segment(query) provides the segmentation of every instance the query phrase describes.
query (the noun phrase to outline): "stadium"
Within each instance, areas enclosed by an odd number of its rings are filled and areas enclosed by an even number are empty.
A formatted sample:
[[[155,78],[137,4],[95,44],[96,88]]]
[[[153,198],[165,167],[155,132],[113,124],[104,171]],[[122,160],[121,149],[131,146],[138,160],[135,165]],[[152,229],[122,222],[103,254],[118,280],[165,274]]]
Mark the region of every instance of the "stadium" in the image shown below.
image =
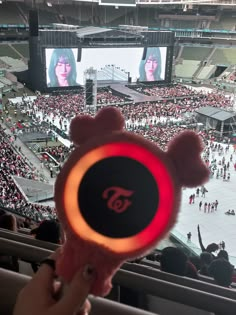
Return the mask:
[[[0,0],[0,263],[1,295],[0,310],[1,314],[105,314],[135,314],[232,315],[236,313],[236,231],[236,21],[236,0],[39,0]],[[174,140],[184,134],[194,137],[174,155]],[[82,261],[83,268],[88,264],[79,281],[72,277]],[[201,161],[189,166],[191,160],[202,145]],[[201,166],[209,175],[208,181],[195,179],[201,176]],[[160,242],[154,243],[154,235]]]

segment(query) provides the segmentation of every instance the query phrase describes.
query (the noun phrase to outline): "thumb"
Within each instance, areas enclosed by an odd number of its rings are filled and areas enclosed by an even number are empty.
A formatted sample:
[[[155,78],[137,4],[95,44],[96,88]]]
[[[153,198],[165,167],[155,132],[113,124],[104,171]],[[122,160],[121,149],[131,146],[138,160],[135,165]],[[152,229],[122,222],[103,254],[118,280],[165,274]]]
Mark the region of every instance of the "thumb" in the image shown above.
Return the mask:
[[[84,269],[82,269],[75,275],[68,288],[63,298],[58,302],[56,306],[57,310],[56,314],[70,315],[72,314],[81,307],[82,307],[90,291],[92,285],[95,278],[95,271],[92,266],[87,265]]]

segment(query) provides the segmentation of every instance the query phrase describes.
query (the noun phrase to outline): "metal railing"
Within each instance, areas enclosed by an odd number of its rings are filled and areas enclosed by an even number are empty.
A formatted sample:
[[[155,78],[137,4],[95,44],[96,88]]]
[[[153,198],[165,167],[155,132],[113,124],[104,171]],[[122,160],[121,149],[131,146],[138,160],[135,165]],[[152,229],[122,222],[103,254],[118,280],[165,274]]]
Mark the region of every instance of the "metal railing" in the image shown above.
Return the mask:
[[[198,280],[180,276],[164,272],[163,271],[146,266],[137,264],[125,263],[122,267],[122,269],[144,275],[152,278],[170,282],[190,288],[222,296],[236,300],[236,291],[221,287],[217,285],[208,283],[201,280]]]
[[[236,305],[236,298],[232,299],[235,294],[227,292],[227,289],[217,288],[208,284],[208,288],[207,292],[203,291],[200,286],[198,289],[191,287],[184,286],[183,283],[179,284],[168,281],[173,280],[174,275],[169,275],[167,281],[150,277],[154,275],[149,272],[149,276],[128,271],[123,270],[119,270],[113,279],[113,283],[121,287],[125,287],[144,294],[162,298],[196,308],[219,314],[235,315]],[[34,261],[39,261],[48,256],[52,252],[49,250],[11,240],[0,238],[0,250],[1,254],[17,256],[29,261],[36,260]],[[216,289],[215,294],[212,293],[214,289]],[[203,288],[207,284],[202,284]],[[221,296],[223,291],[225,296]],[[210,287],[212,291],[208,291]],[[186,285],[186,278],[184,283]]]
[[[16,300],[18,294],[21,289],[30,281],[30,277],[19,274],[6,270],[0,269],[0,280],[1,284],[0,289],[0,310],[1,314],[8,315],[13,314],[13,310]],[[92,305],[91,315],[102,315],[106,314],[119,315],[152,315],[152,313],[141,310],[131,307],[114,302],[100,298],[88,297]]]
[[[145,259],[141,261],[140,264],[146,266],[150,267],[154,269],[160,270],[160,264],[157,262],[152,261]],[[205,283],[215,284],[214,279],[210,277],[199,274],[198,276],[200,281],[207,282]],[[232,283],[231,286],[234,289],[236,289],[236,283]]]

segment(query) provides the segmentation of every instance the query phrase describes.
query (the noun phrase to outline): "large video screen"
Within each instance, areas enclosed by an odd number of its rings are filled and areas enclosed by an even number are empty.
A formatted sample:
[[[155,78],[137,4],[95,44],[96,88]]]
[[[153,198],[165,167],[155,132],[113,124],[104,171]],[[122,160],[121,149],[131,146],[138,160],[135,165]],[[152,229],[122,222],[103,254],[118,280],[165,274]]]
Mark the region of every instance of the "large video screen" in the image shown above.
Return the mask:
[[[62,49],[45,49],[46,65],[46,69],[47,87],[59,87],[84,85],[84,73],[90,68],[97,70],[97,80],[107,82],[127,82],[128,78],[132,82],[144,82],[165,80],[166,60],[167,47],[149,47],[145,48],[141,47],[135,47],[125,48],[82,48],[81,60],[77,61],[78,53],[78,49],[72,49],[68,48]]]

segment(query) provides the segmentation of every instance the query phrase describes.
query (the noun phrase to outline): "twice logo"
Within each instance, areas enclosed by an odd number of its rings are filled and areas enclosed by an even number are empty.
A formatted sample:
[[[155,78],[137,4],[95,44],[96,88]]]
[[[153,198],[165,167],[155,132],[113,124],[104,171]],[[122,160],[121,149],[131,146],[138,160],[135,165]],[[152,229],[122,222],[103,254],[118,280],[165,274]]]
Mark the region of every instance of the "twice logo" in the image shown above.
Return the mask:
[[[107,203],[107,207],[117,213],[121,213],[127,210],[127,209],[132,203],[129,199],[125,198],[126,199],[122,199],[119,197],[128,197],[132,196],[134,192],[132,191],[126,190],[122,188],[113,186],[108,188],[103,192],[102,196],[104,199],[108,199]],[[111,191],[112,192],[114,193],[110,196],[109,197]]]

